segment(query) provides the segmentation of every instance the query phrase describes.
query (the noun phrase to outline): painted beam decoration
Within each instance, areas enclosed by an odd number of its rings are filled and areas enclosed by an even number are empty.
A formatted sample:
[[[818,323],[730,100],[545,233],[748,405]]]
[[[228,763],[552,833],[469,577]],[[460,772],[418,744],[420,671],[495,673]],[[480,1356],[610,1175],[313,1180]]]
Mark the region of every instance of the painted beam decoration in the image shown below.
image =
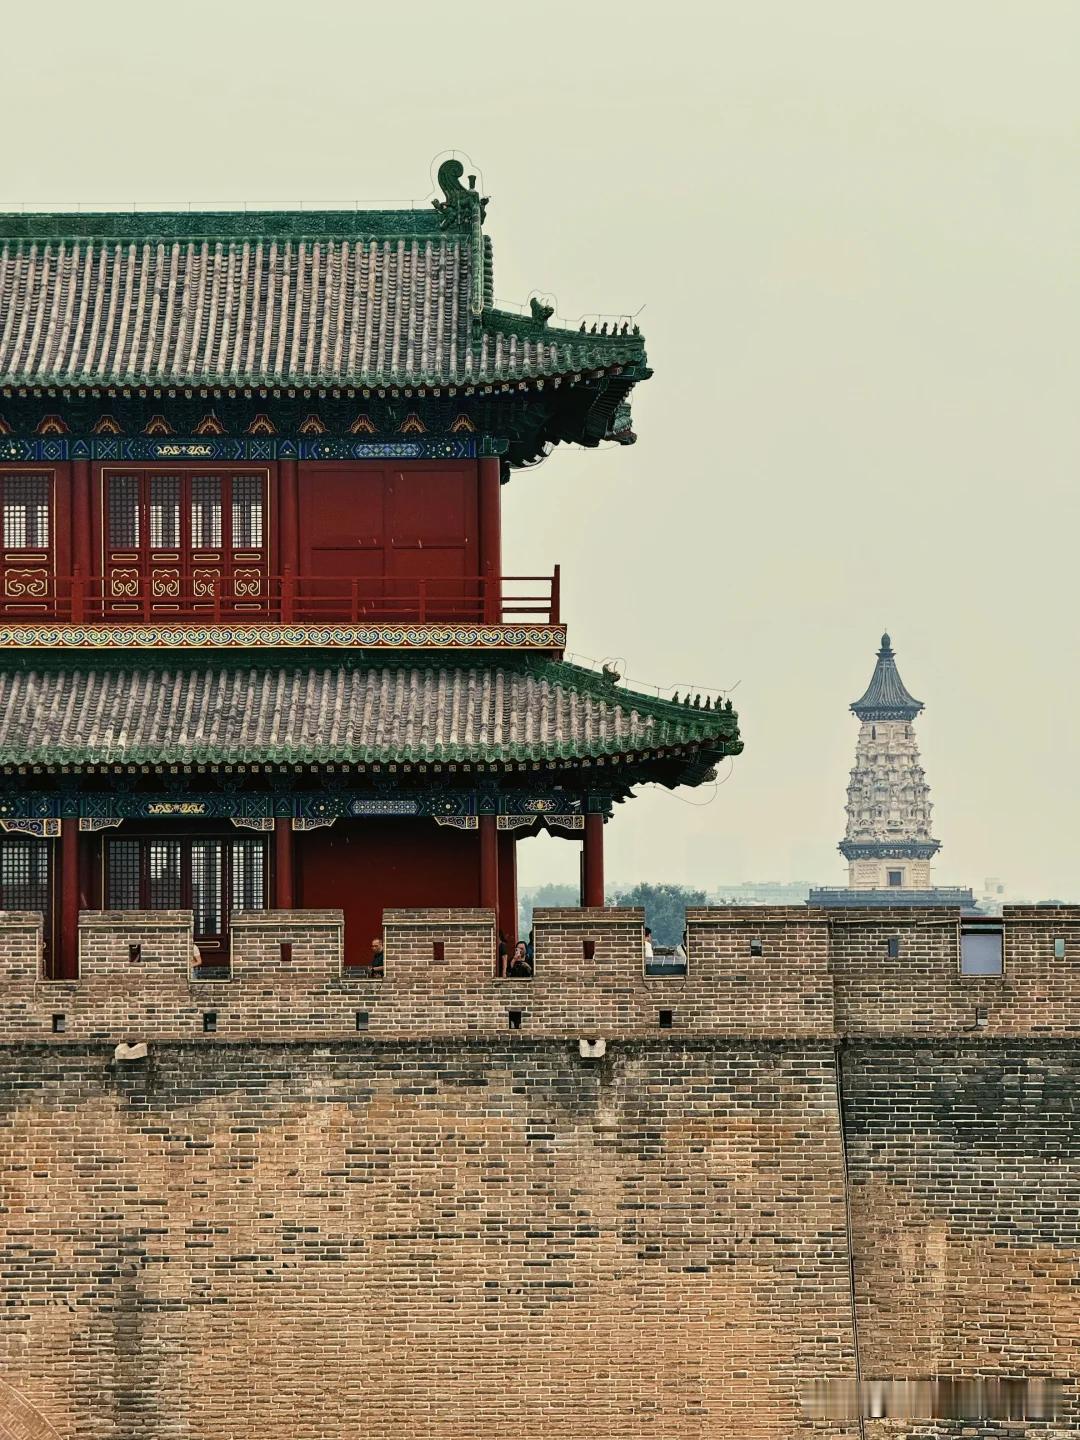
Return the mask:
[[[186,622],[171,624],[82,624],[49,622],[0,625],[0,649],[47,648],[53,650],[189,650],[193,648],[256,649],[328,648],[333,649],[528,651],[564,651],[567,643],[567,630],[564,624],[462,624],[458,623],[378,624],[309,624],[247,623],[201,624]]]
[[[584,827],[584,813],[611,814],[611,800],[602,794],[574,795],[561,791],[539,792],[455,790],[434,787],[413,792],[377,795],[346,790],[298,795],[217,791],[201,793],[163,792],[94,794],[10,793],[0,800],[0,827],[35,827],[21,832],[46,835],[58,834],[60,818],[78,818],[80,830],[90,832],[117,827],[123,820],[183,820],[226,819],[243,828],[270,829],[275,818],[292,819],[297,829],[315,829],[340,819],[374,817],[434,818],[458,828],[473,828],[478,815],[499,816],[499,828],[509,829],[532,824],[537,818],[570,830]]]
[[[435,437],[422,439],[361,441],[344,438],[301,439],[204,437],[181,437],[165,439],[116,437],[76,439],[58,437],[26,438],[4,436],[0,438],[0,461],[12,463],[47,463],[81,459],[106,462],[197,460],[224,462],[272,461],[280,459],[315,460],[462,460],[476,458],[480,450],[476,437]]]

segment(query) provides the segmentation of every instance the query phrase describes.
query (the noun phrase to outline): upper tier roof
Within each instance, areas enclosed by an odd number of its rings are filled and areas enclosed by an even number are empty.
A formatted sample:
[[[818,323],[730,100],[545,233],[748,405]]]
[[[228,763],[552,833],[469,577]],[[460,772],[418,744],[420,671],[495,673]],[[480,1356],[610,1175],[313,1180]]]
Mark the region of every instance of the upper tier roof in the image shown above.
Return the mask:
[[[457,659],[347,665],[336,655],[283,663],[279,657],[216,660],[203,656],[138,659],[95,656],[86,666],[0,667],[0,765],[63,767],[150,765],[424,764],[436,769],[463,763],[515,768],[522,762],[540,762],[560,768],[600,762],[612,780],[655,779],[667,784],[698,783],[721,757],[741,751],[737,717],[731,710],[705,709],[628,691],[589,671],[564,662],[464,663]]]
[[[461,184],[462,165],[451,159],[438,172],[444,199],[423,210],[178,213],[64,213],[0,215],[0,387],[81,389],[155,387],[470,387],[618,369],[632,381],[647,376],[644,341],[627,325],[611,335],[550,327],[550,310],[533,301],[531,318],[493,308],[491,244],[481,231],[487,200]]]
[[[849,707],[863,721],[910,720],[920,713],[925,706],[908,692],[898,673],[889,634],[885,633],[881,638],[881,647],[877,653],[877,662],[870,682],[864,694]]]

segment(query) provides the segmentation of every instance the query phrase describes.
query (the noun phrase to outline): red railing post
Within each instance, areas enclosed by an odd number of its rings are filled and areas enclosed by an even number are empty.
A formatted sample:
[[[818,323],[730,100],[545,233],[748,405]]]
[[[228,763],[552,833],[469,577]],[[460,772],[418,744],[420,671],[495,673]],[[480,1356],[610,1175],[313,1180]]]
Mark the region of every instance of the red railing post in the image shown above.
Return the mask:
[[[355,625],[359,620],[359,581],[358,577],[353,577],[351,582],[350,591],[351,598],[350,605],[350,619]]]
[[[482,600],[480,617],[485,624],[498,624],[502,622],[502,586],[501,577],[495,573],[489,562],[486,572],[480,577]]]
[[[282,576],[281,595],[281,603],[280,607],[282,622],[291,623],[294,617],[294,579],[291,565],[286,565]]]
[[[85,618],[85,596],[83,575],[80,567],[76,565],[73,570],[71,585],[71,620],[75,623],[82,623]]]
[[[549,620],[550,624],[560,624],[561,598],[561,566],[556,564],[552,575]]]
[[[427,597],[426,580],[422,577],[419,581],[419,619],[422,624],[426,621],[427,601]]]

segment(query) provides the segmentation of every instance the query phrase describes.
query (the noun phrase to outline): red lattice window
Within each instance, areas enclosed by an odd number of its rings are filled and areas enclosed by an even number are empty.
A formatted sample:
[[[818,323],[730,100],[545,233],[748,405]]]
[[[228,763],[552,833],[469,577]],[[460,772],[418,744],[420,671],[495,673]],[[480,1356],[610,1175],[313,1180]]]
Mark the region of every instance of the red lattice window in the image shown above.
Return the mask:
[[[5,549],[47,549],[51,539],[51,485],[49,476],[40,474],[6,474],[0,477],[0,492],[2,503],[3,542]]]

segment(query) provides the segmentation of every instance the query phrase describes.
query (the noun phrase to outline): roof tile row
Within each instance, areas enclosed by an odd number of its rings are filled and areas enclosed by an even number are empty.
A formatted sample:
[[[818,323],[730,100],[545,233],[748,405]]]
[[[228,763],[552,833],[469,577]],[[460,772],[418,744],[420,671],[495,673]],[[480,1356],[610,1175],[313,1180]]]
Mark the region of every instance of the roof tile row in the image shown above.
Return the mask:
[[[729,711],[701,710],[608,686],[591,672],[560,661],[524,666],[382,664],[368,667],[306,661],[292,665],[221,662],[133,664],[122,660],[90,667],[0,671],[0,763],[50,766],[135,763],[460,762],[497,763],[562,760],[700,747],[710,761],[739,750],[737,718]]]

